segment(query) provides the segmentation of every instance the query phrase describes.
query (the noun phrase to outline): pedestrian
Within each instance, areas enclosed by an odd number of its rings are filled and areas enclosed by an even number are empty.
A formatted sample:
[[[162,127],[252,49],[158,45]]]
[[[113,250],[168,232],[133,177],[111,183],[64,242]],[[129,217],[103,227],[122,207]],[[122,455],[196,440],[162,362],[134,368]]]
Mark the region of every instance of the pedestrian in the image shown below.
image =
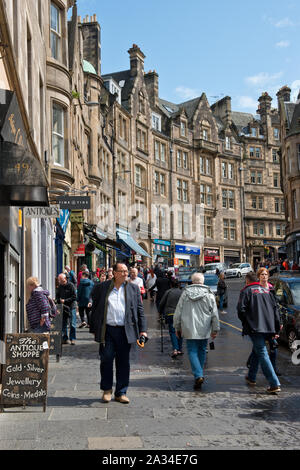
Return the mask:
[[[264,374],[270,385],[267,390],[268,393],[281,392],[280,383],[269,356],[266,345],[266,341],[270,340],[274,341],[279,334],[281,326],[280,323],[280,316],[274,290],[268,282],[269,275],[268,271],[265,267],[261,267],[257,273],[258,282],[251,283],[245,286],[241,291],[237,307],[238,316],[242,323],[243,327],[242,335],[249,335],[253,345],[253,352],[249,366],[249,370],[248,374],[245,378],[249,385],[256,385],[256,376],[260,365]]]
[[[116,263],[113,267],[113,280],[108,281],[95,285],[91,295],[92,301],[92,309],[90,319],[90,332],[94,333],[96,342],[100,343],[100,370],[101,378],[100,387],[103,391],[102,400],[107,403],[111,400],[113,383],[113,362],[115,358],[116,375],[115,400],[121,403],[128,404],[129,400],[126,395],[129,384],[130,366],[129,357],[131,346],[142,336],[147,337],[146,326],[146,321],[139,287],[133,283],[127,282],[128,270],[126,265],[122,263]]]
[[[213,340],[220,329],[218,311],[214,294],[208,287],[204,285],[204,275],[201,273],[193,273],[191,278],[192,284],[185,287],[177,305],[174,316],[174,326],[178,338],[182,337],[186,339],[187,350],[193,374],[195,379],[194,390],[200,390],[204,379],[204,368],[208,339],[210,335]]]
[[[49,297],[49,291],[43,289],[38,278],[36,277],[29,277],[26,282],[28,290],[30,293],[30,297],[26,306],[27,316],[30,328],[29,332],[36,333],[49,333],[50,329],[50,318],[49,314],[50,310],[50,306],[47,297]]]
[[[176,335],[175,329],[173,323],[174,315],[177,305],[182,293],[179,282],[176,278],[171,281],[171,289],[167,290],[161,300],[158,308],[160,315],[163,315],[166,323],[168,324],[170,337],[173,350],[171,356],[173,358],[183,354],[182,349],[182,345],[183,341],[181,337],[179,339]]]
[[[83,272],[77,291],[77,298],[79,313],[81,319],[81,323],[78,328],[89,327],[90,303],[90,299],[92,290],[94,286],[94,282],[88,278],[88,274],[85,272]],[[87,322],[84,321],[84,317],[86,314]]]
[[[157,277],[152,268],[150,268],[148,275],[147,273],[146,284],[146,288],[148,292],[149,290],[150,296],[150,300],[153,301],[154,301],[155,292],[157,292],[157,288],[155,286],[152,290],[152,288],[156,282]]]
[[[56,299],[57,303],[63,305],[63,315],[62,336],[63,344],[69,344],[69,340],[70,339],[71,345],[75,345],[76,335],[76,291],[74,285],[70,282],[68,282],[66,277],[64,273],[58,275],[59,286],[56,292]],[[69,324],[69,338],[68,340],[68,326]]]
[[[107,280],[112,280],[113,278],[113,272],[112,268],[109,268],[107,272]]]
[[[77,283],[77,278],[75,272],[72,270],[71,270],[70,266],[66,265],[65,267],[67,280],[74,284],[74,285],[76,289]]]
[[[80,270],[78,274],[77,281],[77,286],[78,288],[81,278],[82,274],[84,271],[88,271],[87,266],[86,264],[82,264],[80,268]]]
[[[227,289],[227,286],[225,282],[225,275],[222,271],[219,275],[219,278],[217,286],[217,294],[219,298],[219,305],[220,313],[223,314],[227,314],[227,312],[223,309],[225,297]]]
[[[154,290],[155,288],[157,289],[156,296],[156,305],[157,309],[162,298],[166,291],[171,288],[170,280],[169,279],[163,271],[157,270],[156,273],[157,278],[155,282],[151,288],[150,287],[150,291]]]

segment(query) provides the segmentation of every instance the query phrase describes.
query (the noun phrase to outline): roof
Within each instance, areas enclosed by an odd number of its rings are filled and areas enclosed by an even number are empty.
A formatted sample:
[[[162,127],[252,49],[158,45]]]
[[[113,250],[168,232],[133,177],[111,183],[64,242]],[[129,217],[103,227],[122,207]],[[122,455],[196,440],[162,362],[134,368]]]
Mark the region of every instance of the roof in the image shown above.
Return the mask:
[[[288,135],[297,134],[299,134],[300,132],[300,103],[296,103],[298,104],[295,104],[294,110]]]
[[[85,60],[83,60],[83,71],[86,73],[98,74],[97,73],[93,65],[89,62]]]
[[[249,122],[253,121],[254,116],[251,114],[250,113],[236,112],[233,111],[231,114],[232,118],[232,121],[235,125],[238,130],[238,131],[240,134],[243,130],[245,128],[248,126]]]

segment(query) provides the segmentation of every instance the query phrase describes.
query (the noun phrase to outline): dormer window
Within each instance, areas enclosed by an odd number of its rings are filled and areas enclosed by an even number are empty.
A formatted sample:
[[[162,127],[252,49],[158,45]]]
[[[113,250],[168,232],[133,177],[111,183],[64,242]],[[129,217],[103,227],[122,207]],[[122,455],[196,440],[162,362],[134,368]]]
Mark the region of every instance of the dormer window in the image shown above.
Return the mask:
[[[183,121],[181,121],[180,124],[181,132],[181,136],[184,136],[185,138],[186,134],[186,123]]]
[[[251,135],[252,137],[256,137],[257,135],[257,129],[254,127],[252,127],[251,130]]]
[[[121,103],[121,89],[119,85],[112,79],[111,79],[104,82],[104,86],[108,89],[110,93],[114,95],[116,94],[117,96],[117,101],[120,105]]]
[[[152,113],[152,128],[158,131],[161,131],[161,116],[155,113]]]
[[[225,139],[225,146],[226,150],[230,150],[231,148],[231,140],[229,136],[226,136]]]

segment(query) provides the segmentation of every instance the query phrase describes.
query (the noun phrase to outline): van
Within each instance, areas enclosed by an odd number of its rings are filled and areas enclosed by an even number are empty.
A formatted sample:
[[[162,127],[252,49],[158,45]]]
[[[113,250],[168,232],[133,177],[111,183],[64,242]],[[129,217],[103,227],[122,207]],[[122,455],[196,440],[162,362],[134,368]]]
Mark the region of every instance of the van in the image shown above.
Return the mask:
[[[205,272],[209,273],[213,273],[215,274],[217,269],[221,272],[225,271],[227,267],[225,263],[217,262],[219,263],[213,263],[205,264],[204,266]]]

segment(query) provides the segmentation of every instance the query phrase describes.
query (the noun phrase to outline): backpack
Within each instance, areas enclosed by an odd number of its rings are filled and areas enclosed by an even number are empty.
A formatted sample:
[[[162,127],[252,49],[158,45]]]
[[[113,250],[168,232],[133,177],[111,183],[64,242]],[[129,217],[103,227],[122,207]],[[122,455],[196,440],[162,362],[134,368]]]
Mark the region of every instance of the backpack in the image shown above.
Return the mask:
[[[49,306],[49,314],[50,320],[55,317],[56,317],[57,313],[58,313],[57,308],[53,300],[50,296],[46,296]]]

